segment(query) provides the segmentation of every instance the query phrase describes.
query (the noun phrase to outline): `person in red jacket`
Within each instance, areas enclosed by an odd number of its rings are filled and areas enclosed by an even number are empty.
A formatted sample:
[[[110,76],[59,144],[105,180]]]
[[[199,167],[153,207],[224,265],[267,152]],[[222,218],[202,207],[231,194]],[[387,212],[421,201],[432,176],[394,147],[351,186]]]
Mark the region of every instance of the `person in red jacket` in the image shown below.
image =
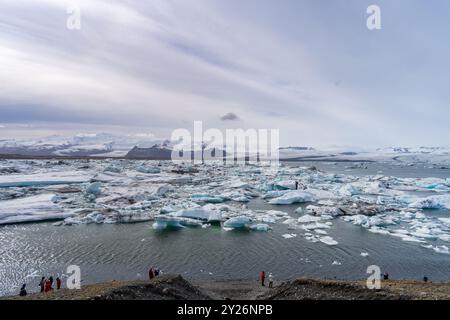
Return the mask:
[[[265,286],[265,272],[263,271],[261,271],[260,276],[262,286]]]
[[[51,283],[52,282],[48,279],[47,278],[44,284],[44,292],[48,292],[52,290]]]
[[[58,291],[61,287],[61,279],[58,277],[57,276],[56,283],[56,288]]]

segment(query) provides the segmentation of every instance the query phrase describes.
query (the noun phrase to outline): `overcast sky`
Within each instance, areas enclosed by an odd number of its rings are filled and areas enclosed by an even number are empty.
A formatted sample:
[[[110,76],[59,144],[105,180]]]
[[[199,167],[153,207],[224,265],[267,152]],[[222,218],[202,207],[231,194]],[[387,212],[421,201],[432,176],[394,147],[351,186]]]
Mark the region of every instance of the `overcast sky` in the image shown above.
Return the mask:
[[[341,0],[326,1],[308,0],[151,0],[147,1],[135,0],[0,0],[0,139],[100,131],[124,133],[153,133],[157,136],[168,136],[176,128],[192,128],[194,120],[204,120],[204,127],[279,128],[282,145],[331,146],[450,145],[450,2],[446,0],[393,0],[389,1]],[[381,30],[368,30],[366,9],[372,3],[381,7]],[[77,4],[81,10],[81,30],[70,30],[65,26],[68,18],[67,8]]]

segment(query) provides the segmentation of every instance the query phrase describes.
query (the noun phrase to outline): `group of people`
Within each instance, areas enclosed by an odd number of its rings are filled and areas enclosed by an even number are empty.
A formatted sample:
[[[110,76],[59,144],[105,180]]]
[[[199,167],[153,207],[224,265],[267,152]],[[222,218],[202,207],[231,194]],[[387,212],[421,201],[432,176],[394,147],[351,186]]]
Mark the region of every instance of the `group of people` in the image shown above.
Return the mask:
[[[160,275],[161,272],[160,269],[152,267],[151,267],[149,271],[149,278],[150,280],[159,275]]]
[[[46,277],[42,277],[39,283],[40,292],[49,292],[53,290],[54,288],[53,289],[54,280],[52,276],[51,276],[47,278]],[[19,292],[19,296],[27,296],[26,284],[23,284]],[[61,289],[62,282],[60,278],[58,276],[56,279],[56,288],[57,290]]]
[[[262,286],[265,286],[266,276],[266,275],[265,271],[261,271],[260,276],[260,278]],[[268,284],[269,288],[272,288],[273,286],[273,276],[271,272],[269,272],[268,277]]]
[[[40,291],[41,292],[49,292],[53,290],[53,286],[54,280],[52,276],[48,277],[50,278],[42,277],[40,283],[39,282]],[[56,288],[58,291],[61,287],[61,283],[62,284],[61,280],[58,276],[56,279]]]

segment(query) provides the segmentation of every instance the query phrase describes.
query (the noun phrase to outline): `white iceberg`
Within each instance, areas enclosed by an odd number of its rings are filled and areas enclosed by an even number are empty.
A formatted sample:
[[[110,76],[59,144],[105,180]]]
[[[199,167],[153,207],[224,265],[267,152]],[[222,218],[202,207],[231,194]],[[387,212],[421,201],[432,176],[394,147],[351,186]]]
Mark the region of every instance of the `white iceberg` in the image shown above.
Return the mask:
[[[101,194],[101,184],[98,182],[93,182],[95,183],[91,183],[86,189],[86,193],[89,194],[93,194],[91,195],[97,196]]]
[[[73,211],[69,211],[62,209],[55,201],[57,197],[53,194],[43,194],[39,195],[24,198],[20,198],[11,200],[0,201],[0,225],[5,224],[53,220],[63,219],[69,216],[73,215]]]
[[[271,230],[271,227],[269,225],[265,224],[254,224],[250,226],[250,229],[256,231],[267,231]]]
[[[450,194],[446,194],[442,195],[435,195],[420,199],[409,204],[410,209],[411,208],[428,209],[438,209],[445,208],[450,209]]]
[[[284,205],[291,204],[308,202],[312,202],[316,200],[316,198],[311,193],[304,191],[297,190],[295,191],[291,191],[277,198],[271,199],[268,204]]]
[[[337,245],[339,243],[332,238],[333,237],[327,236],[323,236],[325,237],[320,237],[319,239],[321,242],[331,246]]]
[[[72,172],[49,172],[27,175],[8,175],[0,176],[0,188],[11,187],[21,187],[44,186],[51,185],[74,184],[81,183],[90,181],[88,180],[91,178],[79,172],[74,171]]]
[[[249,228],[250,224],[251,224],[251,220],[249,217],[245,216],[239,216],[231,218],[223,223],[225,228],[240,229],[245,228]]]
[[[307,214],[297,219],[298,223],[308,223],[320,221],[321,219],[320,217],[312,216]]]
[[[185,209],[170,213],[169,215],[176,217],[181,217],[195,219],[207,222],[218,222],[222,221],[222,215],[220,211],[214,210],[207,210],[203,208],[191,208],[189,209]]]

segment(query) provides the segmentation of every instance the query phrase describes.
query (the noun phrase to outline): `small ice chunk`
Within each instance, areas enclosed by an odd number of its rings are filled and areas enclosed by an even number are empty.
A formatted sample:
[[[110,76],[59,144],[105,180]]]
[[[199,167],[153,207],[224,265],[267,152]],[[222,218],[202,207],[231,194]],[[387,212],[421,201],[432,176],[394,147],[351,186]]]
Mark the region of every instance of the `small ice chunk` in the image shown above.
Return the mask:
[[[320,221],[322,219],[319,217],[317,217],[306,214],[306,215],[303,216],[297,219],[299,220],[296,220],[300,223],[308,223]]]
[[[92,183],[87,187],[86,192],[87,194],[91,194],[95,196],[97,196],[101,194],[101,184],[99,182],[95,182],[93,183]]]
[[[327,236],[323,236],[325,237],[320,237],[319,240],[324,243],[328,245],[333,246],[338,244],[339,243],[332,238],[333,237]]]
[[[443,245],[441,246],[439,246],[433,247],[433,250],[438,253],[450,254],[449,249],[447,246]]]
[[[250,229],[256,231],[267,231],[271,230],[271,227],[269,225],[265,224],[254,224],[250,226]]]
[[[160,168],[156,167],[151,167],[141,166],[136,169],[136,170],[142,173],[149,174],[157,174],[161,172]]]

